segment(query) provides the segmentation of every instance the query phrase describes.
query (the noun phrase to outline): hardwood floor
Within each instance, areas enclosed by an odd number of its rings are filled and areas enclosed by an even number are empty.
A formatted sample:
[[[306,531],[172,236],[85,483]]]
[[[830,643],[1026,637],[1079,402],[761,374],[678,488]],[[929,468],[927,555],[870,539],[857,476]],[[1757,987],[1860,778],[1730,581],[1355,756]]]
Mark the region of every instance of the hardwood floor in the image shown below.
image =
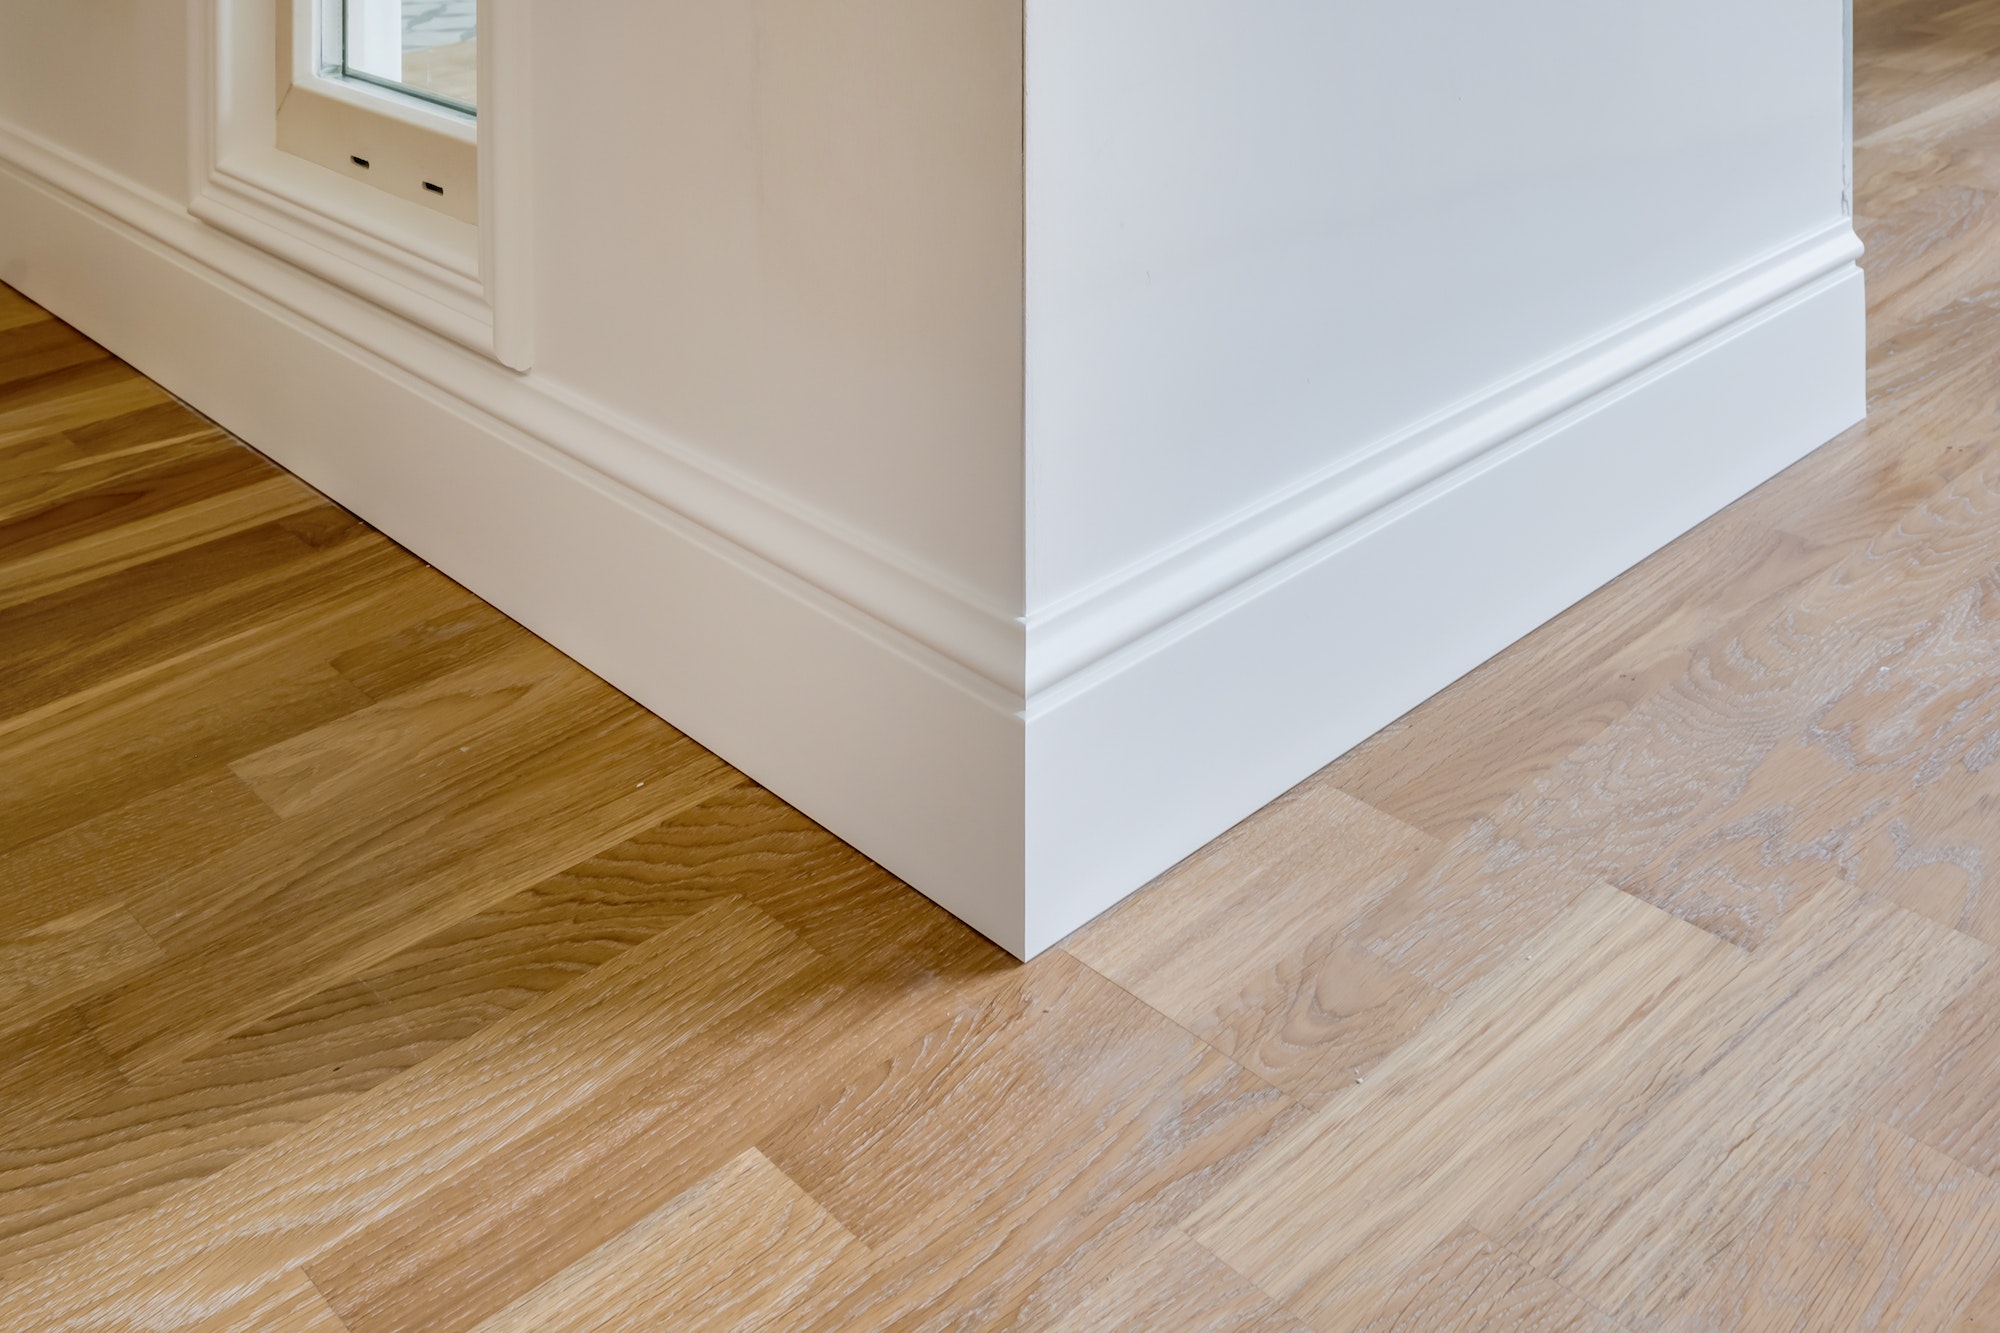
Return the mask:
[[[1872,418],[1347,755],[1034,964],[1021,967],[722,762],[14,294],[0,300],[0,1328],[472,1333],[555,1329],[1792,1330],[2000,1328],[2000,552],[2000,13],[1991,4],[1863,0],[1857,20],[1858,220],[1870,247]]]

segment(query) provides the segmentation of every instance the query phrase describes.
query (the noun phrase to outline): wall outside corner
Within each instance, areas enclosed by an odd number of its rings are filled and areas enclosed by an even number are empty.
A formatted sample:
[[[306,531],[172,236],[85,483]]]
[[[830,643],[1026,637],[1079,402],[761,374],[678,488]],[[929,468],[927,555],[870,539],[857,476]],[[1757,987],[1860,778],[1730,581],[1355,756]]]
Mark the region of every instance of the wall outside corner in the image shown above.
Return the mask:
[[[1026,403],[1030,945],[1043,948],[1575,600],[1860,418],[1863,408],[1861,280],[1847,206],[1849,100],[1847,7],[1793,0],[1619,8],[1574,0],[1416,8],[1298,0],[1026,0]]]
[[[1028,949],[1046,948],[1476,666],[1865,416],[1864,278],[1850,260],[1780,298],[1752,306],[1715,334],[1645,372],[1608,385],[1582,403],[1272,569],[1239,591],[1120,653],[1088,679],[1055,691],[1028,712]]]
[[[702,741],[1016,954],[1033,954],[1541,621],[1846,426],[1862,412],[1860,279],[1838,190],[1846,144],[1838,17],[1809,0],[1635,11],[1557,0],[1460,15],[1278,0],[1249,12],[1221,1],[735,0],[721,4],[535,6],[535,95],[524,125],[537,159],[533,373],[515,374],[202,224],[158,161],[161,122],[185,128],[173,61],[85,115],[34,80],[0,85],[0,274]],[[36,40],[51,71],[82,58],[89,25],[35,6],[0,13],[0,55]],[[1329,78],[1331,39],[1374,44],[1378,69]],[[1576,99],[1606,98],[1612,112],[1580,125]]]

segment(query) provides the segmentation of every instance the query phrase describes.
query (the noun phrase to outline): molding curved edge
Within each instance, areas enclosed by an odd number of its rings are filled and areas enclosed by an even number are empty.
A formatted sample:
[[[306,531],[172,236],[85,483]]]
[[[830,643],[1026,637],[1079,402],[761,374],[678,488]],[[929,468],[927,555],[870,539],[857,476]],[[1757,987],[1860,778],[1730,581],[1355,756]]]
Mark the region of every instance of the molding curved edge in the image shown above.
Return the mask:
[[[482,417],[669,511],[739,549],[741,557],[772,568],[869,619],[911,654],[994,706],[1019,711],[1025,630],[1019,618],[786,495],[735,473],[686,444],[640,426],[566,387],[530,374],[516,374],[385,309],[204,222],[182,206],[18,128],[0,123],[0,167],[78,204],[300,319],[353,354],[387,365],[448,399],[457,411]]]
[[[1237,600],[1274,570],[1336,544],[1400,502],[1590,403],[1616,395],[1654,369],[1853,266],[1862,246],[1844,218],[1465,404],[1375,443],[1363,452],[1050,607],[1022,617],[922,562],[556,382],[507,372],[211,228],[176,204],[18,129],[0,124],[0,161],[299,316],[365,355],[380,359],[444,396],[740,548],[741,554],[833,599],[992,707],[1031,712],[1050,708],[1103,680],[1154,641],[1167,641]]]
[[[1844,218],[1564,355],[1368,447],[1354,456],[1029,617],[1026,686],[1031,701],[1048,706],[1058,686],[1088,687],[1080,678],[1145,638],[1230,597],[1268,573],[1430,484],[1597,398],[1612,395],[1672,357],[1754,318],[1758,313],[1849,268],[1862,254],[1862,243]]]
[[[451,394],[409,368],[418,363],[443,384],[474,383],[496,400],[559,406],[487,359],[442,341],[196,221],[166,199],[146,199],[48,159],[22,170],[23,144],[0,134],[0,278],[41,302],[431,564],[742,770],[1007,950],[1024,954],[1022,732],[1018,699],[738,544],[514,427],[466,395]],[[241,281],[200,257],[215,256],[256,281]]]

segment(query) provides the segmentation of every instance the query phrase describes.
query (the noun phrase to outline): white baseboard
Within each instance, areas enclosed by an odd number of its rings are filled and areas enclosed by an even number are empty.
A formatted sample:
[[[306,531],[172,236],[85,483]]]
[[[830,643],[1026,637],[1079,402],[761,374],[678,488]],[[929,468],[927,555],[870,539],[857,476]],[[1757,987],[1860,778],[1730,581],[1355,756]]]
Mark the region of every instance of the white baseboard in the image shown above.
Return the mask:
[[[110,195],[116,214],[26,168],[0,138],[0,280],[23,291],[274,459],[741,768],[1005,948],[1024,954],[1021,729],[1017,698],[742,545],[596,471],[435,381],[450,377],[535,421],[564,409],[524,397],[506,371],[327,292],[287,293],[360,325],[346,338],[188,253],[213,246],[226,263],[263,264],[266,258],[109,179],[82,183]],[[360,345],[406,349],[414,337],[428,359],[423,377]]]
[[[1028,621],[1027,694],[1039,698],[1179,618],[1195,612],[1397,502],[1601,395],[1617,392],[1662,364],[1835,272],[1852,270],[1862,246],[1844,216],[1710,280],[1509,378],[1342,456],[1328,468],[1307,475],[1243,510],[1156,551],[1101,582],[1046,606],[1037,606]]]
[[[1322,477],[1102,589],[1031,618],[1014,616],[834,522],[542,380],[513,376],[205,226],[180,207],[0,126],[0,276],[710,747],[1009,950],[1030,957],[1472,667],[1859,419],[1863,412],[1863,311],[1853,235],[1839,227],[1759,262],[1371,454],[1353,478]]]
[[[1028,712],[1028,950],[1046,947],[1441,688],[1862,418],[1866,409],[1863,281],[1850,244],[1846,263],[1751,309],[1703,339],[1610,386],[1216,599],[1081,676],[1037,695]]]

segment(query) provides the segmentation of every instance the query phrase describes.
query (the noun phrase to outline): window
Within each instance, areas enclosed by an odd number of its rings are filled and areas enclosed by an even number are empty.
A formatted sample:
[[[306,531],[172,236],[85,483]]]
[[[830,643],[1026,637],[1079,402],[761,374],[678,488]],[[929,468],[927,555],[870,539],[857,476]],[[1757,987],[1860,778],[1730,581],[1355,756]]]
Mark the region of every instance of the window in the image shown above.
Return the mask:
[[[322,29],[320,38],[321,74],[366,83],[468,115],[477,114],[477,0],[320,0]]]
[[[521,36],[532,0],[192,0],[193,48],[190,81],[200,118],[190,139],[191,213],[198,219],[353,296],[520,371],[530,365],[528,140],[518,131],[529,81],[529,51]]]
[[[477,116],[480,0],[274,0],[283,27],[280,44],[290,51],[290,78],[280,87],[276,116],[276,147],[291,155],[468,225],[478,223]],[[467,254],[477,246],[476,236],[456,242]]]

